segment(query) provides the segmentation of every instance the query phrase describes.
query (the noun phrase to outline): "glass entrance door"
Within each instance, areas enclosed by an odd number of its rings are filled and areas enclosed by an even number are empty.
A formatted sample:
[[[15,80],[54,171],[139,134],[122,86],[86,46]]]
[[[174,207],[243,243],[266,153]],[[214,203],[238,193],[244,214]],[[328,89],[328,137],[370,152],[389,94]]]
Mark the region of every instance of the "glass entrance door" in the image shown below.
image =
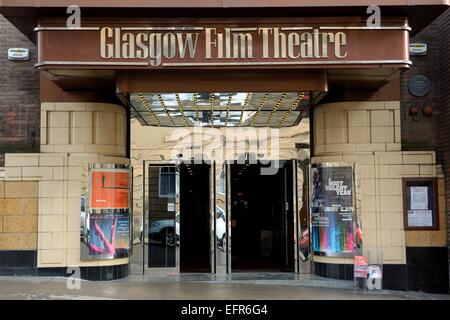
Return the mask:
[[[147,172],[148,174],[147,195],[147,212],[143,230],[144,243],[146,247],[146,265],[150,268],[173,268],[173,271],[178,271],[177,261],[178,261],[180,243],[179,188],[179,168],[174,164],[149,164]]]
[[[143,246],[143,255],[144,273],[155,274],[171,274],[200,272],[207,273],[215,271],[214,229],[215,201],[214,191],[215,179],[214,164],[176,163],[156,163],[147,161],[145,165],[146,169],[146,177],[144,177],[144,189],[145,199],[144,208],[145,216],[141,234]]]
[[[180,272],[193,273],[201,272],[208,273],[214,271],[214,259],[210,258],[214,256],[214,246],[211,242],[214,230],[214,226],[212,218],[214,203],[213,196],[215,191],[212,187],[214,184],[213,166],[206,163],[182,163],[180,166],[180,217],[179,221],[180,225],[180,237],[182,241],[180,248]]]
[[[280,169],[273,175],[261,175],[262,164],[241,164],[227,163],[217,168],[214,163],[208,164],[183,163],[178,165],[172,162],[160,163],[145,161],[144,166],[144,222],[141,228],[142,260],[143,274],[178,274],[182,272],[216,273],[221,274],[235,272],[296,272],[298,267],[297,235],[298,231],[296,172],[296,161],[280,161]],[[133,256],[137,256],[138,250],[134,250]]]
[[[297,268],[296,263],[296,223],[295,214],[296,210],[295,167],[294,161],[279,161],[280,165],[276,173],[271,175],[262,174],[263,165],[259,163],[229,164],[229,204],[231,216],[230,223],[231,245],[231,254],[229,254],[229,262],[231,266],[231,272],[296,272]]]

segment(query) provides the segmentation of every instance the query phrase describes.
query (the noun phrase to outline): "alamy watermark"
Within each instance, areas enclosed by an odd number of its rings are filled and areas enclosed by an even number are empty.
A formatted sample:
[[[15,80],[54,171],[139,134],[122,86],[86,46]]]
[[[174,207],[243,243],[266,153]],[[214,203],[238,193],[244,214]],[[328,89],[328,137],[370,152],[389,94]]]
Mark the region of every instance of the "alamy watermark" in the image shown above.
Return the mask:
[[[71,5],[67,7],[66,12],[66,13],[71,15],[66,19],[66,25],[68,29],[77,29],[81,27],[81,8],[77,5]]]
[[[170,136],[170,140],[177,142],[171,150],[171,159],[175,159],[180,162],[199,164],[206,162],[248,164],[262,164],[261,171],[261,175],[275,175],[280,167],[280,130],[271,128],[230,128],[220,129],[214,128],[194,127],[193,129],[183,128],[175,129]]]
[[[81,271],[80,267],[68,267],[66,273],[71,275],[67,277],[66,284],[67,289],[72,290],[77,289],[75,290],[80,290],[81,288]]]
[[[381,26],[381,10],[379,6],[377,5],[371,5],[367,8],[366,13],[371,15],[367,18],[366,25],[367,27],[373,29],[379,29]]]

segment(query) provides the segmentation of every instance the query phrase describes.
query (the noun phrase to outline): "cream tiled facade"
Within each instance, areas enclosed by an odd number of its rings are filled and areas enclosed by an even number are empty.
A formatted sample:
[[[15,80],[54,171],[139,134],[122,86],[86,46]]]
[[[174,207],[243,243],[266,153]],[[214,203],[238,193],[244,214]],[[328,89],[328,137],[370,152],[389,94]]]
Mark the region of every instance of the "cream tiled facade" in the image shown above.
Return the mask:
[[[336,162],[348,162],[356,164],[356,184],[358,189],[356,202],[358,219],[362,226],[363,234],[364,253],[374,262],[389,264],[406,264],[406,246],[447,247],[444,178],[441,167],[436,165],[436,156],[434,151],[412,152],[401,151],[400,112],[400,104],[397,100],[386,102],[353,102],[324,104],[314,108],[314,130],[315,153],[311,163]],[[436,231],[405,231],[403,223],[403,202],[402,179],[407,177],[437,177],[439,189],[439,221],[440,229]],[[353,260],[322,257],[315,257],[315,261],[321,262],[353,264]]]
[[[20,227],[22,233],[35,234],[35,245],[29,247],[38,250],[37,267],[91,266],[127,264],[127,259],[80,262],[80,198],[82,185],[82,169],[87,163],[128,164],[129,160],[125,158],[126,150],[126,116],[125,109],[118,105],[98,103],[42,103],[41,114],[41,154],[6,154],[4,173],[4,181],[0,181],[0,195],[4,194],[5,198],[22,198],[35,196],[36,204],[35,212],[36,220],[34,229],[23,222],[17,221],[15,225]],[[2,220],[3,227],[0,240],[6,238],[10,219],[5,215]],[[33,212],[30,203],[22,203],[23,215]],[[14,234],[19,239],[24,235]]]
[[[105,154],[124,157],[125,153],[126,137],[125,133],[126,127],[126,115],[123,106],[110,104],[98,103],[41,103],[41,152],[50,153],[94,153]]]
[[[0,250],[37,250],[38,201],[38,183],[31,181],[0,181]]]
[[[336,162],[355,162],[358,191],[357,196],[357,214],[364,233],[364,251],[374,261],[390,264],[406,264],[405,246],[447,246],[443,174],[436,164],[435,153],[431,151],[407,152],[401,150],[400,105],[397,101],[383,102],[356,102],[323,104],[314,108],[314,137],[315,151],[311,163]],[[80,262],[80,197],[83,166],[88,163],[104,163],[127,164],[126,151],[126,115],[123,106],[98,103],[42,103],[41,154],[6,154],[3,182],[0,180],[0,203],[2,207],[0,221],[0,247],[7,249],[20,242],[21,248],[38,249],[38,267],[91,266],[128,263],[128,259]],[[193,129],[183,129],[183,135],[176,129],[141,126],[135,119],[131,122],[131,163],[134,168],[134,222],[142,218],[142,160],[171,160],[180,146],[187,149],[193,147],[188,143],[179,143],[186,137],[194,135]],[[403,221],[402,182],[403,177],[437,177],[439,182],[439,231],[404,231]],[[309,143],[309,121],[303,121],[299,126],[281,129],[279,133],[279,159],[293,159],[298,157],[295,143]],[[354,260],[324,257],[314,257],[315,262],[352,264]],[[200,142],[203,150],[212,142],[205,135]],[[268,141],[264,154],[269,155],[272,141]],[[241,150],[235,149],[230,157],[236,157]],[[225,129],[219,132],[222,136],[226,135]]]

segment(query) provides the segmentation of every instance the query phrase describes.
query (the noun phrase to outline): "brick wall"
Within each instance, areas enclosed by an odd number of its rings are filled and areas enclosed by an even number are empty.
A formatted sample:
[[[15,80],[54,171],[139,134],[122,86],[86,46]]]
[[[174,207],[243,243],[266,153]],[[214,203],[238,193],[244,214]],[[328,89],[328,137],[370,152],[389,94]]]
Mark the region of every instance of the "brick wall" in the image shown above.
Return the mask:
[[[36,46],[15,28],[0,14],[0,167],[4,165],[4,154],[8,152],[39,152],[40,118],[39,83],[39,75],[37,70],[33,66],[36,61]],[[9,61],[7,57],[7,50],[12,47],[22,47],[30,49],[30,61],[22,62],[17,62]]]
[[[402,150],[435,150],[437,154],[437,163],[442,165],[445,178],[445,184],[447,219],[447,230],[450,230],[450,110],[450,35],[448,31],[450,27],[450,8],[415,37],[410,42],[424,42],[428,44],[428,56],[412,56],[413,65],[409,71],[403,74],[401,84]],[[408,81],[412,75],[422,73],[430,79],[432,87],[430,92],[426,97],[418,98],[411,95],[408,90]],[[409,115],[409,108],[414,105],[421,107],[428,105],[433,106],[433,116],[425,116],[420,109],[416,118]],[[447,243],[450,244],[450,233],[447,232]],[[449,253],[449,266],[450,264],[450,245],[448,249]]]
[[[440,142],[441,142],[439,151],[443,162],[443,169],[446,181],[446,192],[447,214],[447,230],[449,230],[450,224],[450,140],[450,74],[450,37],[449,33],[450,25],[450,10],[448,10],[436,20],[440,37],[439,48],[439,56],[440,67],[438,70],[439,88],[440,96],[440,106],[441,110],[440,117]],[[450,231],[448,234],[448,244],[450,244]],[[449,247],[449,266],[450,264],[450,245]]]
[[[401,77],[401,120],[402,142],[402,150],[408,151],[415,150],[436,150],[439,146],[439,127],[438,123],[441,110],[438,100],[439,98],[439,90],[438,69],[440,64],[438,60],[439,44],[441,38],[438,32],[438,24],[432,23],[409,41],[412,42],[423,42],[428,44],[428,54],[425,56],[410,56],[413,64],[409,71],[405,72]],[[431,89],[428,95],[424,97],[416,97],[411,94],[408,89],[408,82],[413,75],[422,74],[429,78],[431,85]],[[433,114],[430,116],[424,115],[422,108],[428,105],[433,106]],[[419,106],[419,113],[414,117],[409,114],[409,109],[413,106]]]

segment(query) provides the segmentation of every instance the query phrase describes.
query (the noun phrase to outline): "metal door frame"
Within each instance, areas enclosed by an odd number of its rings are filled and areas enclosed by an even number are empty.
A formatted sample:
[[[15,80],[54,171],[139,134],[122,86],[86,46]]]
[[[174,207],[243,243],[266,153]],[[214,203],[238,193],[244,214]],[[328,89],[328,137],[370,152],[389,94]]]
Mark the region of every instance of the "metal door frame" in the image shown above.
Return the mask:
[[[299,266],[298,250],[299,248],[298,243],[299,245],[299,231],[300,225],[298,216],[300,212],[298,208],[298,159],[291,159],[292,173],[292,187],[293,197],[292,201],[293,205],[292,211],[293,219],[293,225],[294,231],[293,235],[294,255],[294,273],[300,273]],[[285,160],[288,161],[290,160]]]
[[[148,232],[147,227],[148,229],[149,211],[148,212],[149,204],[149,197],[148,178],[147,174],[149,169],[153,167],[174,166],[176,170],[176,175],[179,175],[179,168],[176,161],[166,160],[143,160],[143,233],[144,231],[142,249],[143,247],[143,274],[159,274],[157,275],[166,274],[180,274],[179,258],[179,254],[181,246],[181,239],[179,247],[175,246],[175,267],[148,267],[148,244],[145,243],[145,232]],[[179,194],[179,185],[176,184],[175,205],[175,225],[176,223],[176,215],[179,214],[180,203]],[[178,179],[178,184],[179,184],[180,179]]]
[[[305,261],[298,258],[298,274],[307,274],[311,273],[312,269],[312,259],[311,226],[310,198],[310,163],[309,159],[303,161],[297,160],[297,168],[296,172],[297,180],[297,203],[298,205],[300,192],[301,192],[303,205],[305,205],[307,212],[307,218],[306,225],[307,226],[302,226],[301,221],[300,210],[303,208],[298,208],[297,218],[298,220],[298,225],[297,227],[299,239],[298,240],[298,248],[297,253],[300,252],[300,243],[302,235],[302,229],[305,227],[308,229],[309,238],[308,243],[308,251],[309,255]],[[303,176],[302,185],[298,184],[298,172],[301,171]],[[307,270],[302,270],[302,266],[306,266]]]
[[[216,161],[205,162],[209,165],[209,206],[210,212],[209,216],[210,224],[210,269],[211,267],[210,273],[216,273],[216,217]]]
[[[227,161],[224,163],[225,173],[225,201],[226,207],[225,205],[226,217],[226,226],[227,250],[226,269],[228,274],[232,273],[232,248],[231,225],[232,221],[231,216],[231,163],[234,163],[234,161]]]

